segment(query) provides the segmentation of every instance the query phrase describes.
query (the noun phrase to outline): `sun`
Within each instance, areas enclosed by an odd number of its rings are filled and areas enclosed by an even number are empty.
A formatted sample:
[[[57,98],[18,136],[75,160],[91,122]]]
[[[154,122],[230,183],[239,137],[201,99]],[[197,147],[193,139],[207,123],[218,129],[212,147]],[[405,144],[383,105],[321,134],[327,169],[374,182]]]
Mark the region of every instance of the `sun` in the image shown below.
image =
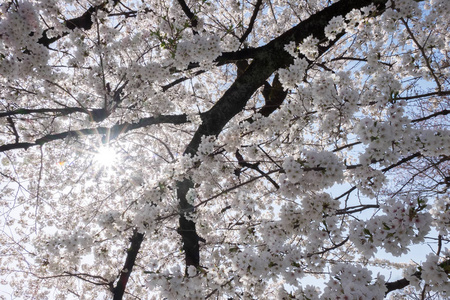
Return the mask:
[[[94,159],[95,163],[103,167],[107,167],[112,166],[116,163],[118,159],[118,155],[116,151],[112,148],[108,146],[102,146],[97,149],[97,150],[94,156]]]

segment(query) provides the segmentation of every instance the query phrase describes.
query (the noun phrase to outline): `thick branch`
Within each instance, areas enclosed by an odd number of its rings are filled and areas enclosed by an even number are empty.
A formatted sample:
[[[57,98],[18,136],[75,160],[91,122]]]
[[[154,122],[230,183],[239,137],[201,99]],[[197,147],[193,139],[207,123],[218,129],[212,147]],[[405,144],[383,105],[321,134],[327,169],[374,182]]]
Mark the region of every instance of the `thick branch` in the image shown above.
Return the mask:
[[[64,24],[67,29],[72,30],[77,29],[75,28],[87,30],[91,29],[93,24],[92,20],[92,16],[96,11],[101,10],[105,10],[105,8],[110,1],[106,1],[96,6],[91,6],[79,17],[73,18],[65,21]],[[45,30],[44,31],[41,38],[39,38],[38,43],[48,47],[53,43],[65,36],[69,34],[69,32],[65,32],[58,36],[50,38],[47,36],[48,31],[54,29],[53,27]],[[119,3],[119,0],[114,0],[113,3],[114,6]]]
[[[179,202],[179,210],[180,214],[179,223],[178,233],[182,236],[183,248],[185,255],[186,271],[189,266],[199,267],[200,263],[199,248],[199,241],[200,239],[196,231],[196,223],[189,218],[189,213],[193,213],[194,209],[193,205],[189,202],[186,196],[189,190],[195,186],[192,181],[188,179],[184,179],[186,180],[177,183],[177,194]]]
[[[130,239],[131,244],[127,251],[127,255],[125,263],[122,269],[118,280],[116,286],[112,290],[114,296],[113,299],[116,300],[121,300],[125,292],[126,286],[131,273],[133,268],[142,242],[144,238],[144,234],[140,233],[135,229],[131,238]]]
[[[19,140],[20,138],[18,133],[14,122],[11,117],[7,117],[7,120],[12,130],[15,137],[15,143],[19,143]]]
[[[288,94],[288,90],[284,90],[280,81],[277,73],[273,80],[272,85],[265,85],[264,89],[266,92],[265,96],[264,94],[265,102],[264,106],[258,111],[262,116],[267,117],[277,109],[279,108],[286,98],[287,94]]]
[[[196,34],[198,33],[195,30],[198,24],[198,20],[194,13],[189,8],[184,0],[178,0],[178,2],[180,5],[183,11],[190,21],[192,29],[193,29],[195,35]]]
[[[242,44],[244,42],[253,29],[254,24],[262,3],[262,0],[258,0],[256,4],[255,3],[255,7],[247,29],[243,35],[239,40]]]
[[[278,69],[284,68],[293,63],[293,57],[284,50],[284,46],[288,44],[292,41],[299,42],[311,35],[320,40],[325,40],[324,29],[333,17],[341,15],[345,15],[353,9],[361,8],[373,4],[384,4],[387,0],[363,0],[359,1],[355,0],[349,0],[345,1],[341,1],[330,6],[317,13],[286,32],[266,45],[254,50],[254,60],[246,70],[232,85],[224,94],[218,102],[207,112],[202,115],[202,124],[198,129],[190,143],[186,149],[185,154],[195,155],[201,140],[201,136],[218,135],[228,121],[243,109],[250,98],[257,89]],[[334,45],[337,40],[329,42],[328,46],[320,48],[322,53],[326,51]]]
[[[22,108],[10,111],[2,112],[0,112],[0,117],[6,117],[16,115],[26,115],[36,113],[55,113],[59,114],[63,116],[78,112],[87,113],[88,113],[84,108],[76,107],[67,107],[65,108],[50,108],[32,109],[28,109]]]
[[[89,135],[103,135],[106,142],[114,139],[119,135],[136,129],[145,127],[156,124],[162,124],[166,123],[173,124],[182,124],[188,122],[186,115],[161,115],[154,117],[144,118],[135,123],[124,123],[112,126],[113,127],[100,127],[69,131],[56,134],[50,134],[40,138],[30,143],[21,143],[7,144],[0,146],[0,152],[16,149],[27,149],[32,146],[43,145],[53,141],[62,140],[68,137],[75,137]]]
[[[240,60],[249,59],[253,59],[260,51],[261,46],[257,48],[245,48],[238,51],[230,52],[223,52],[220,56],[215,59],[215,61],[219,66],[224,64],[229,63]]]
[[[402,289],[409,285],[410,283],[411,282],[404,278],[401,279],[393,282],[389,282],[385,283],[387,290],[385,294],[386,295],[390,292],[395,290]],[[448,276],[450,272],[450,260],[448,259],[439,264],[439,266]],[[415,276],[419,279],[421,279],[422,272],[421,271],[417,271],[411,276]]]

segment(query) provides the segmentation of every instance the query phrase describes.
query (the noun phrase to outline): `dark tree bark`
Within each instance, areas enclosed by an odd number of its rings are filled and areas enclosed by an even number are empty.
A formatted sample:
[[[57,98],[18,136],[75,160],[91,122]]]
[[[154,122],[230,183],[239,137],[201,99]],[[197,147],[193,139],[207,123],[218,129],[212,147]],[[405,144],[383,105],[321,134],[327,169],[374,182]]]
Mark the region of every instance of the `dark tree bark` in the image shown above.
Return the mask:
[[[116,286],[112,290],[114,300],[118,300],[122,299],[126,289],[127,284],[135,263],[139,250],[144,239],[144,234],[140,233],[135,229],[131,238],[130,239],[130,246],[127,251],[127,255],[126,260],[120,274]]]

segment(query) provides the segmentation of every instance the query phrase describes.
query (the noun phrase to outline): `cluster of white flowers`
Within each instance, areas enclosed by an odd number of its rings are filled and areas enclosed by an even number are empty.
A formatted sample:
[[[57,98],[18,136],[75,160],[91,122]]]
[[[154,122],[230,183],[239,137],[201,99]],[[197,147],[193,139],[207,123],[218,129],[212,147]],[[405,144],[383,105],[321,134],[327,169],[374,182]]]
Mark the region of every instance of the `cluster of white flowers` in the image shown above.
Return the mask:
[[[292,157],[288,157],[284,162],[282,166],[285,172],[280,178],[283,183],[287,189],[292,185],[296,185],[301,189],[312,190],[318,190],[329,187],[336,183],[340,183],[344,177],[343,174],[344,167],[338,158],[334,153],[325,151],[320,152],[310,151],[303,151],[299,159],[295,159]]]
[[[295,292],[294,297],[295,295],[295,299],[306,300],[320,299],[319,298],[320,289],[314,286],[310,285],[306,285],[305,287],[301,287],[296,291]]]
[[[318,56],[319,52],[318,48],[319,40],[311,35],[310,35],[301,42],[298,47],[299,52],[304,55],[307,59],[312,60],[313,60]]]
[[[368,145],[364,153],[360,154],[360,162],[364,165],[368,165],[374,161],[377,161],[386,166],[396,162],[401,155],[407,155],[418,152],[433,156],[444,155],[450,144],[450,131],[444,128],[440,129],[417,129],[413,128],[408,118],[404,116],[405,110],[405,101],[398,101],[386,111],[387,115],[386,120],[379,120],[366,117],[360,120],[359,124],[355,128],[355,132],[358,136],[361,142]]]
[[[358,168],[347,171],[348,177],[351,182],[353,182],[360,192],[364,195],[370,197],[374,197],[380,190],[383,186],[386,181],[386,177],[382,171],[374,169],[370,166],[366,166],[364,167]]]
[[[215,142],[215,138],[214,136],[210,136],[206,137],[207,136],[202,136],[202,140],[200,146],[199,144],[198,152],[198,156],[202,157],[207,156],[213,152],[214,150]]]
[[[336,16],[331,19],[329,23],[325,28],[324,33],[325,31],[325,35],[329,40],[333,40],[335,39],[337,34],[341,32],[345,27],[345,22],[343,17],[341,16]]]
[[[377,251],[377,247],[382,247],[388,252],[396,256],[399,256],[408,252],[408,244],[422,242],[424,239],[425,235],[429,233],[432,220],[430,213],[425,210],[426,204],[425,200],[416,195],[409,195],[395,199],[388,199],[381,207],[385,215],[375,216],[366,221],[353,221],[350,226],[351,230],[350,239],[361,252],[367,257],[373,256]]]
[[[353,126],[350,121],[354,113],[358,110],[359,94],[352,86],[345,83],[352,80],[347,72],[338,72],[334,74],[327,72],[322,72],[317,79],[317,83],[311,86],[306,86],[302,87],[302,93],[311,97],[313,107],[311,109],[317,111],[317,117],[319,127],[322,132],[330,132],[334,135],[340,136],[343,131],[350,130]]]
[[[356,33],[361,29],[363,28],[365,22],[364,17],[364,12],[361,10],[353,9],[352,11],[345,16],[345,25],[346,23],[345,30],[346,32],[351,34]]]
[[[433,291],[442,292],[440,293],[446,294],[450,293],[450,282],[448,274],[444,268],[440,266],[440,258],[435,254],[431,253],[426,256],[426,260],[421,266],[421,279],[424,280],[425,284],[429,285]]]
[[[288,52],[289,54],[295,58],[299,57],[298,56],[298,48],[297,44],[293,41],[292,41],[284,46],[284,50]]]
[[[437,229],[439,234],[443,236],[448,236],[450,232],[450,199],[447,195],[442,197],[438,197],[434,200],[431,210],[430,208],[430,213],[433,218],[433,226]]]
[[[372,271],[359,265],[341,264],[334,265],[331,270],[331,276],[335,277],[327,282],[321,299],[383,299],[386,289],[384,276],[378,274],[373,283]]]
[[[183,40],[178,43],[175,56],[175,60],[179,68],[186,67],[189,63],[198,62],[212,62],[216,57],[220,55],[222,50],[220,44],[220,40],[219,36],[215,35],[209,35],[206,34],[202,35],[196,35],[190,40]]]
[[[268,230],[269,234],[261,233],[265,242],[270,241],[271,248],[276,248],[283,236],[283,232],[288,232],[294,235],[309,236],[308,243],[305,243],[303,251],[307,253],[313,253],[319,251],[326,244],[329,237],[327,230],[331,236],[338,237],[342,234],[338,225],[339,221],[334,214],[339,207],[339,202],[332,199],[330,195],[326,193],[316,193],[309,196],[305,195],[301,200],[301,204],[287,203],[281,207],[279,216],[281,220],[278,229]],[[273,224],[269,224],[270,228],[274,228]],[[300,251],[296,248],[295,252]]]
[[[391,0],[396,12],[396,17],[399,18],[411,16],[413,15],[417,17],[420,16],[421,11],[418,8],[419,5],[417,1],[411,0]]]
[[[386,144],[388,145],[395,141],[397,136],[394,134],[393,129],[390,125],[391,124],[381,123],[370,118],[363,118],[355,129],[356,134],[357,133],[360,140],[362,142],[365,144],[370,144],[376,140],[382,140],[378,143],[383,143],[383,145],[379,145],[378,148],[382,149],[386,148]],[[383,139],[378,136],[382,135]],[[387,136],[389,138],[386,141]]]
[[[61,264],[61,260],[66,259],[71,263],[76,264],[80,263],[81,255],[90,253],[90,250],[94,243],[94,238],[81,228],[77,228],[70,232],[62,232],[60,231],[54,234],[47,234],[46,239],[42,240],[36,239],[35,246],[38,254],[36,260],[41,262],[52,271],[57,272],[65,268]]]
[[[334,214],[339,207],[339,201],[334,200],[328,193],[318,193],[310,196],[306,196],[302,198],[302,214],[306,217],[312,220],[319,220],[323,217],[330,216]]]
[[[121,213],[115,210],[111,210],[111,211],[106,212],[98,216],[97,221],[99,225],[103,227],[110,226],[115,223],[120,222],[121,216],[120,217]]]
[[[450,4],[448,1],[444,0],[432,0],[425,4],[425,8],[429,9],[429,13],[425,16],[424,16],[426,23],[427,24],[431,25],[435,22],[442,24],[446,22],[445,18],[441,18],[441,16],[449,15],[450,11]],[[447,40],[447,44],[448,46],[448,42]]]
[[[146,191],[144,196],[140,202],[141,208],[135,212],[133,222],[139,231],[140,232],[146,232],[146,230],[152,230],[155,222],[157,218],[160,214],[162,209],[157,205],[161,204],[164,196],[163,189],[164,183],[158,182],[159,188],[157,189],[153,188]]]
[[[422,291],[424,287],[420,284],[424,282],[427,286],[427,290],[431,289],[433,291],[442,293],[444,296],[450,292],[450,282],[448,274],[446,271],[446,266],[445,262],[442,258],[437,255],[433,253],[426,254],[426,261],[421,264],[419,268],[415,265],[411,265],[403,270],[403,275],[410,283],[411,287],[415,288],[418,291]],[[443,257],[448,260],[448,251],[447,254],[443,253]]]
[[[427,155],[434,156],[444,155],[448,154],[448,150],[450,146],[450,130],[442,129],[438,129],[434,130],[430,129],[422,129],[420,130],[413,130],[411,133],[411,140],[416,142],[416,146]]]
[[[297,86],[297,84],[301,82],[305,74],[308,64],[307,60],[303,58],[295,58],[294,60],[294,64],[289,66],[288,69],[282,69],[278,70],[280,81],[285,89],[288,89],[293,88]]]
[[[360,163],[367,166],[375,161],[379,162],[384,165],[389,165],[397,160],[401,153],[397,151],[394,151],[394,147],[402,138],[405,128],[401,126],[392,126],[392,124],[387,122],[382,122],[376,121],[370,118],[363,118],[355,129],[355,132],[364,144],[369,144],[364,153],[361,153],[360,158]]]
[[[159,64],[154,62],[146,65],[136,64],[133,65],[128,68],[128,77],[134,79],[139,80],[139,82],[147,82],[162,81],[170,75],[168,69],[163,67]]]
[[[15,8],[9,7],[12,5],[0,5],[0,74],[8,76],[10,80],[45,69],[47,71],[46,65],[49,59],[48,50],[43,46],[37,43],[39,38],[40,26],[39,15],[34,5],[27,1],[23,1]],[[9,9],[7,13],[5,9]]]
[[[186,200],[187,200],[189,204],[194,205],[195,201],[198,197],[197,193],[195,189],[191,188],[186,195]]]
[[[179,266],[176,266],[157,274],[150,274],[146,282],[146,287],[155,292],[159,292],[158,296],[169,299],[203,299],[201,277],[197,276],[193,276],[185,277],[183,272]],[[188,270],[188,274],[197,273],[197,271],[190,268]]]

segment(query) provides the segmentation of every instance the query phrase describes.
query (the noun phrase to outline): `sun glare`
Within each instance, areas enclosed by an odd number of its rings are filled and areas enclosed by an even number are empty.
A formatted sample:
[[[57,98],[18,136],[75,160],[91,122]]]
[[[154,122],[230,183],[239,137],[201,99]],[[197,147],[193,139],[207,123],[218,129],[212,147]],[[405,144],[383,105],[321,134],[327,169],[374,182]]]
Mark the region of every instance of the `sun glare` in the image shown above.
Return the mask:
[[[117,154],[115,150],[109,147],[104,146],[97,149],[97,152],[94,157],[95,162],[100,165],[103,166],[108,167],[106,166],[111,166],[116,162],[117,158]]]

